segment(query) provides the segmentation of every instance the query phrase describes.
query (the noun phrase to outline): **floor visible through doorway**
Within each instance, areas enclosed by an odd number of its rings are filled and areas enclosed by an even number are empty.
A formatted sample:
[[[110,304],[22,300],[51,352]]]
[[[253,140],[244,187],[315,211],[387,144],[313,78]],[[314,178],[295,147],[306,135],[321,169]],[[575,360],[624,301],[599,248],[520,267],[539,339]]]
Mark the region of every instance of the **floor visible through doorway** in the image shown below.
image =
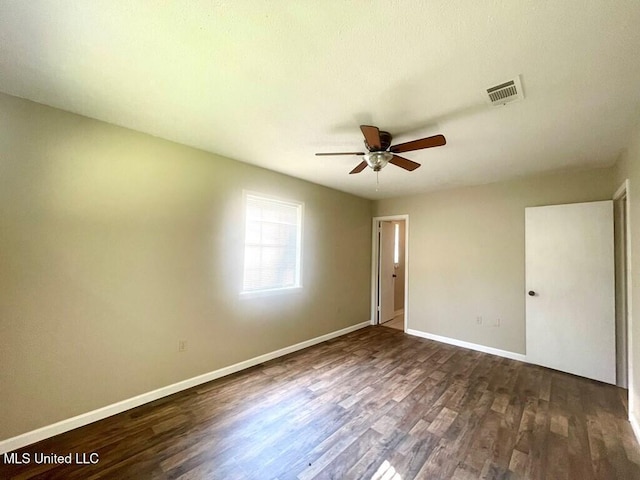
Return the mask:
[[[383,326],[399,330],[404,331],[404,315],[405,314],[401,313],[397,315],[396,315],[393,319],[381,324]]]

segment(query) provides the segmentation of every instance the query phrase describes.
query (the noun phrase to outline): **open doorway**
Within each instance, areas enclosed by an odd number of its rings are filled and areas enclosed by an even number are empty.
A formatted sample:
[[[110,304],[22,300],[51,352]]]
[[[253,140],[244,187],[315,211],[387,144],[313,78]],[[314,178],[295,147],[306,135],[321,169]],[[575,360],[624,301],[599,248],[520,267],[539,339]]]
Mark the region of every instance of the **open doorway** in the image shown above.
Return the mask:
[[[381,325],[403,331],[407,329],[407,274],[408,218],[407,214],[398,216],[376,217],[373,220],[372,296],[372,324]]]
[[[630,321],[629,296],[631,278],[630,277],[629,239],[628,188],[629,181],[627,179],[614,194],[614,226],[615,280],[616,364],[616,383],[619,387],[628,388],[629,368],[629,356],[628,352]]]

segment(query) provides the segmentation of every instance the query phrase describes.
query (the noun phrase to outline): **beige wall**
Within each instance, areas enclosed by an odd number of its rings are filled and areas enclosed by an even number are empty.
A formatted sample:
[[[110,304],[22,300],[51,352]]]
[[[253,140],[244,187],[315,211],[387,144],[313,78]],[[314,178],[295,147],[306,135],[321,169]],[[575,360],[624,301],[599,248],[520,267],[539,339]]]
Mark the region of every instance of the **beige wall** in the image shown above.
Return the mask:
[[[361,322],[369,320],[372,202],[309,183],[156,138],[8,96],[0,94],[0,406],[0,440],[167,385]],[[242,278],[243,247],[242,194],[244,189],[305,201],[303,275],[304,289],[294,293],[242,300],[238,295]],[[187,339],[187,352],[178,353],[178,340]],[[336,274],[349,264],[349,276]]]
[[[374,205],[375,216],[409,214],[408,301],[408,328],[517,353],[525,354],[525,300],[524,207],[611,199],[613,190],[613,168],[569,173],[560,173],[513,181],[378,201]],[[476,323],[477,316],[483,317],[483,326]],[[492,326],[498,318],[501,326]]]
[[[640,124],[634,131],[628,147],[616,164],[614,188],[616,189],[628,178],[630,182],[628,196],[630,201],[629,214],[631,226],[629,233],[631,242],[631,272],[640,272],[640,250],[637,243],[640,238]],[[630,292],[632,307],[630,312],[631,322],[631,332],[629,348],[630,366],[629,386],[630,400],[630,415],[635,422],[636,426],[640,425],[640,297],[640,281],[637,274],[633,274]]]

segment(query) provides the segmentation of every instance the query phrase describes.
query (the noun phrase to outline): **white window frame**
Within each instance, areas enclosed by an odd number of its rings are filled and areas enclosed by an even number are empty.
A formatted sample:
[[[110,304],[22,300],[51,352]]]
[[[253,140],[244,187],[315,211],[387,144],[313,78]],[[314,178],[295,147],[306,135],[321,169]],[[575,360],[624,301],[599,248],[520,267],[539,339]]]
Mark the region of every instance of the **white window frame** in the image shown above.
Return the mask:
[[[304,202],[284,198],[253,191],[243,190],[243,220],[244,230],[243,253],[243,264],[240,291],[240,296],[244,298],[250,297],[285,293],[295,291],[302,289],[302,246],[303,230],[304,208]],[[295,278],[294,285],[283,287],[279,287],[254,290],[245,290],[244,282],[245,278],[246,258],[247,222],[247,202],[250,197],[263,201],[278,203],[296,207],[297,211],[297,225]]]

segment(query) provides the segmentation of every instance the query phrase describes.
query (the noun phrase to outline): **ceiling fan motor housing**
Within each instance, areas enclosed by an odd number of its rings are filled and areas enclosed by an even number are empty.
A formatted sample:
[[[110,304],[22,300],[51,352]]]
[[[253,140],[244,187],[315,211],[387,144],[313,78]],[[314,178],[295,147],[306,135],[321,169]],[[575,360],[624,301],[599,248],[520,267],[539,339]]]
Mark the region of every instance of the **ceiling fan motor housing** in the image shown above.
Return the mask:
[[[380,149],[372,149],[365,138],[364,142],[366,147],[370,152],[379,151],[386,151],[390,147],[392,139],[392,135],[388,132],[384,131],[379,131],[380,137],[380,142],[381,146]]]

